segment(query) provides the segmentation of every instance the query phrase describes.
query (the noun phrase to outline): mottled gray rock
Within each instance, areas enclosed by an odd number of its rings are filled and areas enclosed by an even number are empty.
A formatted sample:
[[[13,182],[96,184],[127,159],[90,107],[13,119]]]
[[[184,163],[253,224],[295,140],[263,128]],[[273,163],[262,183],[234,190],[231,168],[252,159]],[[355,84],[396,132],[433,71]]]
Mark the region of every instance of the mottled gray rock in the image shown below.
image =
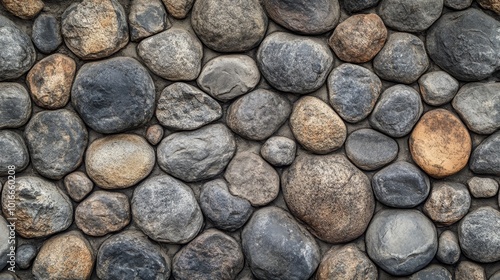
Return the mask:
[[[91,192],[93,188],[93,183],[86,174],[80,171],[76,171],[67,175],[64,179],[64,185],[66,190],[68,194],[74,201],[79,202]]]
[[[347,12],[352,13],[360,11],[376,6],[379,2],[381,0],[341,0],[340,3],[341,5]]]
[[[452,275],[445,267],[433,264],[413,274],[409,279],[410,280],[453,280]]]
[[[423,31],[430,27],[440,16],[443,8],[444,0],[416,0],[412,1],[392,0],[382,0],[380,5],[378,8],[378,13],[384,21],[386,25],[400,31],[411,32],[418,32]]]
[[[460,223],[458,229],[458,235],[462,251],[466,257],[472,260],[486,263],[500,261],[500,237],[497,232],[500,232],[500,212],[488,206],[489,207],[481,207],[471,212],[464,217]]]
[[[468,261],[461,261],[457,267],[455,271],[455,280],[486,280],[486,273],[483,267],[478,264]]]
[[[472,4],[473,0],[444,0],[444,6],[446,6],[446,7],[458,10],[462,10],[467,8]]]
[[[360,250],[353,244],[348,244],[348,245],[338,248],[333,247],[325,253],[319,266],[317,271],[315,280],[346,279],[375,280],[377,279],[378,271],[374,263],[369,259],[365,253]]]
[[[494,273],[488,280],[500,280],[500,271],[498,271]]]
[[[371,171],[385,166],[396,158],[399,150],[397,142],[393,139],[381,133],[371,129],[361,129],[353,132],[346,138],[345,149],[347,157],[359,168]]]
[[[10,248],[11,244],[9,244],[10,228],[8,227],[9,223],[7,222],[3,216],[0,216],[0,262],[0,269],[2,269],[6,266],[10,256],[6,255],[10,253]]]
[[[22,269],[28,269],[31,265],[32,261],[33,261],[37,254],[37,249],[35,245],[29,244],[23,244],[17,248],[16,255],[16,264]]]
[[[181,19],[185,18],[193,6],[194,0],[162,0],[162,1],[165,5],[170,15],[172,15],[174,18]]]
[[[482,141],[475,149],[472,153],[469,163],[470,169],[474,172],[480,174],[488,174],[498,176],[500,176],[500,157],[498,156],[500,153],[500,131],[499,131]]]
[[[436,256],[439,261],[445,264],[454,264],[458,262],[460,258],[461,254],[461,250],[458,239],[455,233],[449,230],[442,232],[439,238],[439,242],[438,249]]]
[[[438,106],[442,105],[451,101],[459,89],[459,82],[447,73],[443,71],[435,71],[427,73],[420,77],[418,81],[421,95],[424,101],[428,104],[434,106]]]
[[[31,114],[32,106],[30,97],[27,91],[24,87],[19,84],[15,83],[0,83],[0,129],[9,128],[15,128],[19,127],[23,125],[28,121]]]
[[[37,48],[39,50],[43,53],[49,54],[56,50],[62,43],[62,39],[60,27],[59,23],[54,15],[45,13],[38,16],[35,20],[33,24],[32,37],[33,42]]]
[[[275,207],[267,207],[256,211],[250,220],[242,231],[242,244],[244,253],[254,275],[259,279],[293,280],[308,279],[315,271],[320,261],[321,256],[318,245],[311,234],[304,228],[296,222],[290,214],[279,208]]]
[[[471,203],[471,198],[466,186],[460,183],[450,182],[435,182],[432,186],[432,190],[423,208],[424,213],[428,216],[439,226],[448,226],[462,219],[469,210]]]
[[[13,174],[9,174],[9,166],[15,166],[14,172],[18,173],[24,170],[28,165],[30,159],[28,149],[22,136],[12,131],[6,130],[0,130],[0,151],[2,151],[2,156],[0,159],[0,176],[15,175]]]
[[[159,0],[133,0],[131,3],[128,19],[129,19],[130,35],[132,41],[139,41],[144,38],[154,35],[170,27],[171,25],[167,17],[166,11],[161,1]]]
[[[158,124],[156,124],[149,127],[148,128],[146,132],[146,138],[151,145],[156,145],[162,140],[164,135],[164,131],[162,126]]]
[[[291,164],[295,158],[296,152],[296,142],[293,140],[286,137],[280,136],[275,136],[268,139],[262,146],[260,152],[261,156],[268,162],[274,166],[285,166]]]
[[[257,54],[257,59],[260,70],[263,76],[270,85],[281,91],[302,94],[310,93],[320,88],[325,82],[329,73],[333,66],[334,57],[327,44],[313,38],[295,35],[283,32],[275,32],[266,37],[259,47]]]
[[[11,272],[1,272],[0,275],[0,280],[21,280],[16,276],[17,275]]]
[[[498,182],[494,179],[490,178],[474,177],[467,181],[468,186],[469,190],[473,197],[478,198],[489,198],[495,196],[498,192],[499,186]]]

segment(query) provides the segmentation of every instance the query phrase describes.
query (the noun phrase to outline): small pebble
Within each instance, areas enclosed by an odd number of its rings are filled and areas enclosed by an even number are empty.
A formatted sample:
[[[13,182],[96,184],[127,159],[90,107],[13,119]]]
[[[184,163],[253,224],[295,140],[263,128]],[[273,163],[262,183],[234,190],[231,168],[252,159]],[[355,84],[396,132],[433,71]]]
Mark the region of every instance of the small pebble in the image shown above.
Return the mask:
[[[131,41],[139,41],[144,38],[154,35],[166,29],[170,28],[171,25],[167,17],[167,14],[161,0],[133,0],[131,3],[129,15],[128,17],[130,30],[130,37]]]
[[[477,2],[479,3],[482,8],[490,10],[494,12],[499,15],[500,15],[500,2],[497,0],[478,0]]]
[[[37,253],[37,248],[33,245],[29,244],[25,244],[18,247],[17,246],[16,257],[16,263],[19,267],[21,269],[28,269],[31,265],[38,252]]]
[[[397,142],[393,139],[381,133],[371,129],[360,129],[353,132],[346,138],[345,149],[347,157],[359,168],[370,171],[378,169],[388,164],[396,158],[399,150]]]
[[[439,239],[439,243],[438,250],[436,256],[439,261],[445,264],[453,265],[459,261],[461,254],[461,250],[458,239],[457,235],[453,232],[449,230],[445,230],[440,236]]]
[[[74,201],[79,202],[84,198],[92,191],[93,187],[93,183],[86,174],[80,171],[76,171],[67,175],[64,179],[64,185],[66,190],[68,194]]]
[[[9,128],[16,128],[21,126],[25,124],[29,119],[31,115],[32,107],[31,100],[27,90],[21,85],[16,83],[5,83],[0,83],[0,129]]]
[[[459,82],[447,73],[443,71],[435,71],[427,73],[420,77],[418,81],[421,95],[424,101],[428,104],[434,106],[438,106],[442,105],[451,101],[459,89]]]
[[[164,135],[164,131],[161,125],[155,124],[156,125],[149,126],[146,132],[146,138],[151,145],[155,146],[162,140]]]
[[[499,185],[497,181],[491,178],[473,177],[467,181],[468,187],[469,185],[469,190],[473,197],[476,198],[489,198],[494,196],[498,193]]]
[[[296,152],[296,142],[293,140],[286,137],[280,136],[273,136],[267,140],[262,146],[260,152],[261,156],[268,162],[274,166],[278,167],[283,166],[290,165],[295,158]]]
[[[466,186],[460,183],[448,182],[435,182],[432,186],[432,190],[423,208],[424,213],[430,217],[438,226],[448,226],[462,219],[468,212],[471,205],[471,198]]]
[[[62,38],[60,25],[57,19],[53,14],[43,13],[38,16],[35,20],[33,24],[32,37],[33,42],[39,51],[48,54],[53,52],[61,45],[63,40]]]
[[[455,279],[458,280],[486,280],[486,273],[483,267],[482,267],[478,264],[468,261],[461,261],[455,270]]]

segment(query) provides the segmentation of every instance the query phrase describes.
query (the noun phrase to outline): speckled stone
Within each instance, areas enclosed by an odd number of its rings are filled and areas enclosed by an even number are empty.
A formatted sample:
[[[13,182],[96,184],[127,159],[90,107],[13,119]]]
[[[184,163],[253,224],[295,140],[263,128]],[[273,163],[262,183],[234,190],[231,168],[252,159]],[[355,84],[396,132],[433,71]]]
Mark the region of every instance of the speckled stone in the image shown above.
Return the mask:
[[[459,88],[459,83],[452,76],[447,73],[443,71],[434,71],[425,74],[418,80],[420,92],[424,101],[428,104],[434,106],[438,106],[442,105],[451,101],[457,92]]]
[[[295,158],[296,152],[296,146],[297,146],[295,141],[286,137],[280,136],[273,136],[266,141],[262,146],[260,152],[261,156],[268,162],[274,166],[278,167],[283,166],[290,165]]]
[[[0,130],[0,149],[2,152],[2,157],[0,157],[0,176],[15,175],[13,174],[9,174],[9,166],[15,166],[15,173],[18,173],[24,170],[28,166],[30,159],[28,149],[24,140],[22,136],[17,133],[13,131],[7,130]]]
[[[30,19],[34,17],[42,10],[44,6],[44,2],[40,0],[1,0],[1,4],[2,3],[6,10],[10,12],[16,16],[23,19]]]
[[[430,27],[441,15],[443,8],[444,0],[416,0],[412,1],[396,0],[382,0],[378,8],[378,13],[384,21],[386,25],[400,31],[411,32],[418,32],[423,31]]]
[[[397,142],[393,139],[381,133],[371,129],[360,129],[353,132],[346,138],[345,149],[347,157],[359,168],[370,171],[378,169],[386,165],[392,161],[397,157],[399,148]]]
[[[498,233],[500,230],[500,212],[489,206],[481,207],[467,214],[461,221],[458,228],[458,236],[462,250],[465,256],[474,261],[485,263],[495,262],[500,260],[500,237]]]
[[[31,115],[32,107],[31,100],[29,95],[27,91],[22,85],[15,83],[0,83],[0,129],[9,128],[16,128],[21,126],[25,124],[29,119]]]
[[[474,198],[489,198],[495,196],[498,192],[499,186],[498,182],[494,179],[490,178],[476,177],[471,177],[467,182],[469,189],[470,192]]]
[[[146,130],[146,138],[150,144],[154,146],[158,144],[163,138],[164,134],[164,131],[161,125],[156,124],[151,126]]]
[[[338,248],[333,248],[327,251],[323,257],[316,273],[316,280],[344,279],[377,280],[378,270],[374,263],[370,260],[366,254],[353,245],[351,244]]]
[[[500,157],[498,156],[500,153],[500,131],[493,134],[481,142],[474,150],[471,156],[469,165],[471,170],[475,173],[480,174],[488,174],[498,176],[500,176]]]
[[[162,0],[162,1],[166,7],[170,15],[177,19],[184,19],[187,15],[193,6],[194,0]]]
[[[423,208],[424,213],[428,216],[439,226],[448,226],[460,220],[468,213],[471,203],[471,198],[466,186],[460,183],[448,182],[435,182],[432,186],[432,190]]]
[[[439,244],[437,253],[436,258],[441,262],[445,264],[454,264],[458,262],[460,258],[461,254],[461,250],[457,235],[453,231],[447,230],[440,235],[439,240]]]
[[[66,190],[68,194],[74,201],[79,202],[91,192],[93,188],[93,183],[86,174],[80,171],[76,171],[67,175],[64,179],[64,185]]]
[[[486,273],[483,267],[482,268],[479,264],[468,261],[461,261],[455,270],[455,280],[486,280]]]
[[[171,25],[167,17],[167,13],[161,1],[159,0],[134,0],[131,2],[130,11],[128,16],[130,31],[130,36],[132,41],[139,41],[144,38],[154,35],[170,27]]]
[[[33,24],[32,37],[33,42],[37,48],[39,50],[43,53],[49,54],[56,50],[62,43],[63,39],[62,38],[60,24],[57,19],[53,14],[41,13],[35,20]]]

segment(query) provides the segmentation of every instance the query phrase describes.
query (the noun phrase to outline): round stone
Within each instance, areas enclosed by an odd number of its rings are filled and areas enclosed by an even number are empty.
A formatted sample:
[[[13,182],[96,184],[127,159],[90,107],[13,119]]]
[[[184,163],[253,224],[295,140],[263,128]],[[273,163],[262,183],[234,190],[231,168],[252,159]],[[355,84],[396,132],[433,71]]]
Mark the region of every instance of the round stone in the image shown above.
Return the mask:
[[[203,279],[213,279],[230,280],[235,279],[238,274],[243,268],[244,262],[244,258],[241,246],[236,240],[220,231],[213,229],[209,229],[201,234],[178,252],[174,257],[172,267],[174,278],[180,280]]]
[[[369,120],[372,127],[392,137],[398,138],[409,134],[419,119],[423,111],[423,105],[419,93],[411,87],[404,85],[395,85],[385,90],[380,97],[374,108]]]
[[[0,239],[1,243],[0,248],[0,269],[3,269],[8,264],[7,261],[9,261],[10,246],[9,241],[10,234],[10,230],[9,225],[3,216],[0,216]]]
[[[29,244],[24,244],[20,246],[19,246],[16,251],[16,265],[17,265],[22,269],[28,269],[31,265],[38,252],[36,246]]]
[[[78,112],[86,124],[99,133],[116,133],[142,126],[153,116],[155,103],[155,88],[151,77],[146,69],[135,59],[124,57],[119,57],[101,61],[84,64],[80,69],[73,84],[71,100],[73,106]]]
[[[476,2],[478,2],[482,8],[490,10],[494,12],[499,15],[500,15],[500,1],[496,0],[480,0]]]
[[[74,3],[67,8],[62,15],[62,33],[66,46],[74,53],[82,59],[98,59],[110,56],[128,44],[129,40],[129,33],[126,14],[123,8],[119,2],[115,0],[86,0],[82,2]]]
[[[171,25],[167,17],[167,13],[161,1],[159,0],[134,0],[131,2],[130,11],[128,16],[130,31],[130,36],[132,41],[140,41],[140,40],[156,34],[170,27]]]
[[[168,13],[177,19],[184,19],[187,15],[193,6],[194,0],[162,0],[168,11]]]
[[[398,276],[407,275],[411,274],[425,267],[433,259],[438,247],[436,230],[432,222],[428,219],[420,212],[416,210],[395,210],[382,210],[376,214],[370,224],[366,233],[365,240],[368,254],[375,263],[390,274]]]
[[[15,83],[0,83],[0,129],[9,128],[16,128],[21,126],[25,124],[29,119],[31,115],[32,107],[31,100],[29,95],[27,91],[22,85]]]
[[[469,190],[470,192],[474,198],[489,198],[494,196],[498,193],[499,185],[496,180],[495,180],[491,178],[473,177],[467,181],[468,187],[469,185]]]
[[[305,96],[299,100],[294,104],[293,111],[290,118],[290,127],[297,141],[306,149],[314,153],[321,154],[327,154],[340,148],[343,144],[346,138],[347,133],[345,124],[342,120],[332,108],[318,98],[310,96]]]
[[[473,1],[474,0],[444,0],[444,4],[446,7],[458,10],[462,10],[467,8],[470,7]]]
[[[194,30],[203,43],[208,47],[218,52],[242,52],[247,51],[257,46],[264,37],[267,29],[268,19],[261,5],[258,0],[196,0],[191,13],[191,23]]]
[[[371,113],[380,94],[382,86],[380,79],[371,71],[363,67],[354,64],[344,63],[332,71],[329,76],[327,82],[329,97],[329,103],[338,114],[347,122],[355,123],[365,119]]]
[[[167,175],[162,175],[148,179],[142,183],[135,189],[132,200],[132,215],[137,226],[152,239],[159,242],[178,244],[184,244],[196,237],[203,224],[203,215],[191,188],[180,181],[173,178]]]
[[[333,66],[334,58],[331,52],[326,44],[313,38],[295,35],[283,32],[275,32],[265,38],[261,44],[257,52],[257,59],[260,70],[263,76],[271,86],[281,91],[302,94],[313,92],[320,88],[325,82],[329,73]]]
[[[63,40],[62,38],[60,25],[57,19],[53,14],[43,13],[36,18],[33,24],[32,35],[32,40],[35,45],[37,49],[44,53],[48,54],[53,52],[61,45]]]
[[[471,156],[471,159],[469,164],[472,171],[479,174],[488,174],[496,176],[500,176],[500,157],[498,156],[500,153],[500,131],[490,136],[483,141],[476,147]]]
[[[368,62],[375,57],[385,44],[387,37],[387,30],[381,18],[375,14],[357,14],[348,18],[337,26],[329,40],[329,45],[340,59],[347,62],[358,63]]]
[[[8,174],[11,173],[9,167],[14,166],[14,172],[18,173],[24,170],[28,166],[29,162],[29,156],[28,149],[22,136],[12,131],[8,130],[0,130],[0,149],[2,152],[2,156],[0,159],[0,176],[15,175],[13,174]]]
[[[485,280],[486,278],[486,274],[484,268],[478,264],[472,262],[466,261],[461,261],[457,267],[455,271],[455,280]]]
[[[378,169],[393,161],[397,156],[399,148],[397,142],[391,138],[381,133],[371,129],[361,129],[355,131],[348,136],[345,145],[346,156],[359,168],[370,171]]]
[[[64,179],[64,185],[66,190],[68,194],[74,201],[79,202],[91,192],[93,188],[93,182],[88,178],[86,174],[80,171],[76,171],[67,175]]]
[[[457,92],[459,88],[459,82],[447,73],[443,71],[435,71],[424,74],[418,81],[420,92],[424,101],[428,104],[434,106],[438,106],[442,105],[451,101]]]
[[[444,109],[435,109],[424,114],[411,134],[409,141],[409,146],[412,157],[416,164],[420,166],[426,173],[435,178],[441,178],[449,176],[458,172],[467,164],[472,147],[472,143],[469,133],[461,121],[452,113]]]
[[[433,264],[417,272],[410,277],[409,280],[426,280],[430,279],[435,280],[453,280],[452,274],[448,271],[445,267]]]
[[[445,264],[449,264],[449,265],[457,263],[459,261],[461,254],[461,250],[458,239],[455,233],[449,230],[446,230],[440,235],[439,240],[438,250],[436,256],[439,261]]]
[[[466,186],[460,183],[448,182],[437,182],[432,185],[432,190],[423,208],[424,213],[428,216],[439,226],[448,226],[462,219],[468,213],[471,203],[471,198]]]
[[[155,164],[155,151],[144,138],[134,134],[119,134],[101,138],[96,140],[90,144],[87,150],[85,165],[88,176],[100,187],[106,189],[120,189],[130,187],[136,184],[149,175]]]
[[[261,156],[268,162],[274,166],[278,167],[283,166],[290,165],[295,158],[296,152],[296,142],[293,140],[286,137],[280,136],[275,136],[268,139],[262,146],[260,152]]]
[[[320,261],[321,256],[319,248],[314,238],[309,232],[293,219],[289,213],[277,207],[267,207],[256,211],[241,233],[242,243],[244,253],[254,275],[259,279],[309,279],[316,269]]]
[[[203,55],[203,49],[202,45],[198,39],[187,31],[179,28],[171,28],[171,29],[145,39],[141,41],[137,47],[137,53],[151,71],[155,74],[165,79],[173,81],[186,81],[195,80],[198,76],[201,70],[201,62]]]
[[[366,255],[366,254],[353,245],[347,245],[340,248],[333,248],[327,251],[320,264],[316,273],[316,280],[345,279],[376,280],[378,273],[377,267],[373,263]]]
[[[161,125],[156,124],[149,127],[148,128],[146,132],[146,138],[151,145],[156,145],[162,140],[164,135],[164,131]]]
[[[43,9],[44,5],[43,1],[39,0],[25,0],[21,1],[17,0],[1,0],[1,4],[2,3],[6,10],[18,17],[24,19],[30,19],[34,17]]]
[[[500,232],[500,212],[488,206],[489,207],[481,207],[467,214],[460,223],[458,229],[458,235],[462,251],[466,257],[474,261],[486,263],[495,262],[500,260],[500,236],[498,236],[498,232]]]
[[[444,1],[442,0],[417,0],[413,1],[395,0],[382,0],[380,5],[378,8],[378,13],[386,25],[399,31],[412,32],[418,32],[423,31],[430,27],[441,15],[443,9]]]
[[[320,156],[307,154],[297,157],[292,166],[283,173],[282,180],[282,189],[285,201],[292,214],[306,224],[312,233],[320,239],[330,243],[344,243],[356,239],[364,233],[372,217],[375,206],[375,201],[368,177],[351,163],[342,155],[337,154]]]
[[[284,97],[277,93],[263,89],[258,89],[249,93],[232,103],[227,112],[227,117],[226,121],[229,128],[239,135],[252,140],[265,140],[281,127],[281,126],[288,118],[291,112],[291,103]]]

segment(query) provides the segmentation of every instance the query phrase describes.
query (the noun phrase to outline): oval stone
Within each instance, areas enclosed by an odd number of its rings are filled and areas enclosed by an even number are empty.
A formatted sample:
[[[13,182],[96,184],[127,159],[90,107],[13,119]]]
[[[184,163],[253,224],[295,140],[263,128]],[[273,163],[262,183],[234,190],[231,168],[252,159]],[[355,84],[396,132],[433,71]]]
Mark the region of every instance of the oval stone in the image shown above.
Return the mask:
[[[28,149],[22,136],[12,131],[8,130],[0,130],[0,151],[2,151],[2,156],[0,159],[0,176],[12,175],[10,171],[9,166],[15,166],[15,173],[23,171],[28,165],[30,160],[29,155]]]
[[[371,129],[360,129],[351,133],[347,138],[345,145],[346,156],[359,168],[366,170],[375,170],[388,164],[396,158],[399,150],[397,142],[393,139],[381,133]]]
[[[33,24],[32,39],[37,49],[44,53],[49,54],[55,51],[62,43],[63,39],[62,40],[61,29],[60,24],[57,19],[53,14],[43,13],[34,20]]]
[[[347,245],[339,248],[332,248],[325,253],[316,273],[316,280],[347,279],[372,280],[376,280],[378,275],[378,270],[374,263],[369,259],[367,255],[352,244]]]
[[[16,128],[21,126],[25,124],[29,119],[31,115],[32,107],[30,96],[25,88],[19,84],[15,83],[0,83],[0,129],[9,128]]]
[[[425,74],[418,80],[420,92],[424,101],[428,104],[434,106],[438,106],[442,105],[451,101],[456,94],[459,88],[459,82],[446,72],[442,71],[433,71]]]
[[[36,16],[44,7],[44,2],[41,0],[22,0],[24,1],[16,0],[0,0],[6,10],[10,12],[16,16],[23,19],[30,19]]]
[[[500,232],[500,212],[494,208],[487,206],[489,207],[481,207],[471,212],[464,217],[460,223],[458,229],[458,235],[463,254],[474,261],[485,263],[495,262],[500,260],[500,237],[497,232]]]
[[[466,186],[460,183],[448,182],[437,182],[432,185],[432,190],[423,208],[424,213],[428,216],[439,226],[448,226],[462,219],[468,212],[471,205],[471,198]]]
[[[471,156],[471,159],[469,164],[472,171],[479,174],[490,174],[496,176],[500,176],[500,157],[498,156],[500,153],[500,131],[493,134],[481,142],[474,150]]]
[[[0,265],[0,269],[3,269],[6,265],[7,267],[7,261],[9,260],[10,246],[9,242],[10,230],[8,227],[8,223],[7,222],[3,216],[0,216],[0,247],[0,259],[1,263]]]
[[[454,264],[458,262],[460,258],[461,254],[461,250],[458,238],[454,232],[450,230],[446,230],[440,235],[439,240],[439,244],[437,253],[436,258],[441,262],[445,264]]]

